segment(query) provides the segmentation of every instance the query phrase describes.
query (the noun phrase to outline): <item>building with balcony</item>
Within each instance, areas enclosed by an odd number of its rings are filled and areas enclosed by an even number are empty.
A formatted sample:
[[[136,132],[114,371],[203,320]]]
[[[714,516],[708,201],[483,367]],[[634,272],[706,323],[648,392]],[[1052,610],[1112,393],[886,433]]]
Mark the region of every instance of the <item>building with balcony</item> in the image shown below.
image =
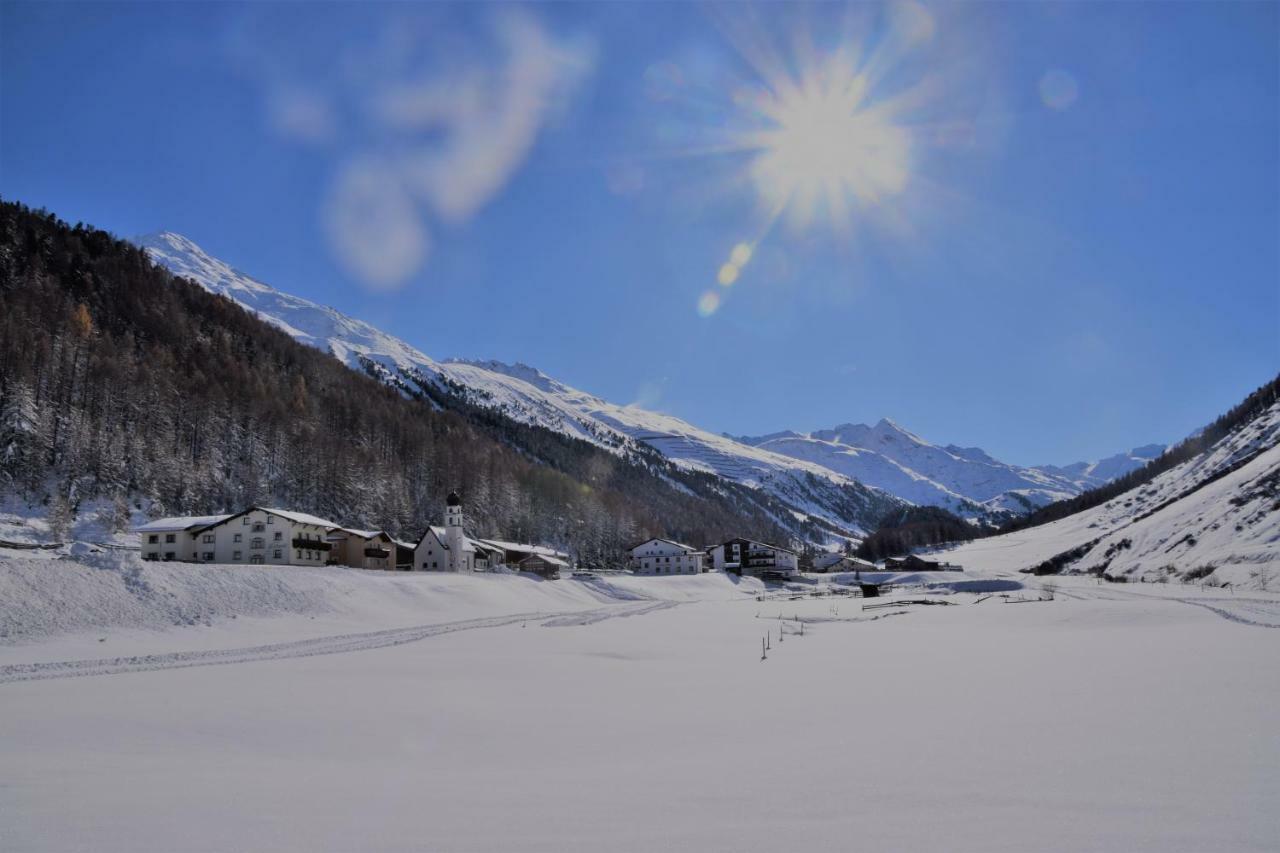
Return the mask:
[[[233,515],[205,517],[194,524],[186,524],[193,519],[162,519],[136,529],[141,538],[141,553],[144,559],[167,559],[209,563],[230,563],[322,566],[329,562],[333,547],[327,538],[330,532],[339,527],[335,523],[309,514],[274,508],[254,507]],[[159,537],[157,542],[151,542],[152,536]]]
[[[407,563],[412,560],[412,545],[408,557],[403,561],[399,557],[399,543],[385,531],[374,531],[345,528],[333,528],[326,537],[332,548],[328,562],[332,564],[370,570],[394,570],[403,562]]]
[[[738,537],[709,549],[714,570],[760,577],[788,577],[798,574],[798,554],[788,548]]]

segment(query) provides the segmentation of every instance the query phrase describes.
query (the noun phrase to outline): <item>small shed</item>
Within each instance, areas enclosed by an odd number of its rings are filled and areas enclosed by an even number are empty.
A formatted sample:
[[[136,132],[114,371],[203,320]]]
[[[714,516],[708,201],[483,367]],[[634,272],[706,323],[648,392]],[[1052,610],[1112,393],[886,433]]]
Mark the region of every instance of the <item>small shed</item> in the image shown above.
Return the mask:
[[[546,579],[559,579],[561,570],[566,570],[570,567],[567,562],[556,557],[540,554],[533,554],[519,561],[517,565],[518,569],[523,572],[532,572]]]

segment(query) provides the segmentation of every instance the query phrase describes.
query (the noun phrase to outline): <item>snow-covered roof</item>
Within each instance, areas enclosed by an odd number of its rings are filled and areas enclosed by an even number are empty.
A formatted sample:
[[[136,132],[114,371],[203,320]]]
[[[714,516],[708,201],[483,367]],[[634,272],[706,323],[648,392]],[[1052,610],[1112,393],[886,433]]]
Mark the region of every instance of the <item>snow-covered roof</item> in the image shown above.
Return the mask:
[[[539,553],[535,553],[521,560],[520,563],[526,562],[535,558],[547,564],[559,566],[567,568],[569,564],[566,560],[555,556]]]
[[[336,533],[344,533],[350,535],[354,535],[361,538],[370,539],[380,536],[385,536],[390,540],[390,536],[383,531],[375,530],[363,530],[351,528],[339,527],[334,529]]]
[[[134,528],[135,532],[177,531],[212,525],[229,518],[229,515],[201,516],[175,517],[162,518],[152,521]]]
[[[795,555],[795,551],[789,548],[769,543],[738,537],[712,547],[709,551],[715,548],[722,548],[726,545],[736,542],[743,542],[750,546],[757,546]]]
[[[689,553],[700,553],[699,549],[693,547],[676,541],[659,537],[653,537],[631,547],[627,550],[633,551],[652,542],[664,542],[675,546]]]
[[[324,519],[310,514],[275,508],[263,507],[260,510],[288,519],[297,523],[324,527],[329,528],[339,528],[342,526],[330,520]]]
[[[555,557],[563,559],[567,558],[567,554],[549,547],[522,543],[517,543],[498,540],[490,540],[482,539],[477,541],[485,545],[505,551],[516,551],[545,556]]]

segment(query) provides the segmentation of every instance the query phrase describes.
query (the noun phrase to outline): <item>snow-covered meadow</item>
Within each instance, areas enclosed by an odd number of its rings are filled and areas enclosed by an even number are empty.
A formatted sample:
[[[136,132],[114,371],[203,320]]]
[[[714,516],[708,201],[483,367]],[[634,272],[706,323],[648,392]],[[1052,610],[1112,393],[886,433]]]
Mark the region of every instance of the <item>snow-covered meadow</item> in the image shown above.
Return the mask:
[[[1035,586],[1000,594],[905,589],[891,598],[949,602],[936,607],[820,597],[757,599],[759,583],[717,576],[540,581],[514,576],[387,575],[354,571],[140,564],[122,555],[8,554],[0,563],[6,635],[0,648],[0,848],[7,850],[964,850],[1271,850],[1280,836],[1273,795],[1280,787],[1280,743],[1274,714],[1280,694],[1280,597],[1257,593],[1235,595],[1176,585],[1112,586],[1081,578],[1058,578],[1052,602]]]

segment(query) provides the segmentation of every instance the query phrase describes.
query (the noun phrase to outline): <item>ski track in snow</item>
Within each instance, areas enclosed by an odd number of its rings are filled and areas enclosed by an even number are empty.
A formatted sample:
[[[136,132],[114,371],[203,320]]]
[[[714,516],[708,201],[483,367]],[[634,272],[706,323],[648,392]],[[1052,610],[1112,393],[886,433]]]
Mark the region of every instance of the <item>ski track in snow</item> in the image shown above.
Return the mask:
[[[1280,601],[1262,598],[1183,597],[1158,595],[1106,586],[1097,588],[1079,587],[1068,589],[1060,587],[1055,590],[1056,596],[1079,601],[1105,601],[1132,600],[1163,601],[1204,608],[1229,621],[1245,625],[1268,628],[1280,628]]]
[[[1174,601],[1205,608],[1230,621],[1253,626],[1271,628],[1280,628],[1280,602],[1263,599],[1175,598]]]
[[[217,650],[181,652],[86,660],[60,661],[0,666],[0,684],[17,682],[141,672],[308,657],[371,650],[407,644],[442,635],[469,630],[500,627],[533,621],[548,627],[559,627],[594,624],[608,619],[640,615],[675,606],[677,601],[658,601],[638,605],[614,605],[583,611],[525,613],[361,633],[345,634],[258,646]]]
[[[542,622],[542,627],[571,627],[591,625],[607,619],[642,615],[676,606],[680,602],[663,600],[649,603],[635,607],[628,608],[620,612],[613,610],[595,610],[554,617]]]

